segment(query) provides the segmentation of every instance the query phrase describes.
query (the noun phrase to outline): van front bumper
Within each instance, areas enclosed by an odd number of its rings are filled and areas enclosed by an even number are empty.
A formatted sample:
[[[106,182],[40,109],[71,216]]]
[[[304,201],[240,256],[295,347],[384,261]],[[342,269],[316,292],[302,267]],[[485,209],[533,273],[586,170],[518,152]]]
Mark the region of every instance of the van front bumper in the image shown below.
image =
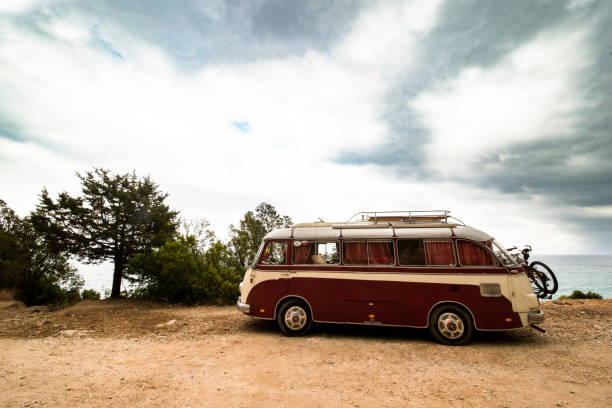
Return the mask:
[[[538,324],[543,323],[545,319],[545,314],[541,311],[537,311],[539,312],[529,313],[528,316],[528,324]]]
[[[239,297],[236,304],[237,309],[242,312],[246,314],[249,314],[250,312],[250,305],[248,304],[243,303],[239,300],[241,299]]]

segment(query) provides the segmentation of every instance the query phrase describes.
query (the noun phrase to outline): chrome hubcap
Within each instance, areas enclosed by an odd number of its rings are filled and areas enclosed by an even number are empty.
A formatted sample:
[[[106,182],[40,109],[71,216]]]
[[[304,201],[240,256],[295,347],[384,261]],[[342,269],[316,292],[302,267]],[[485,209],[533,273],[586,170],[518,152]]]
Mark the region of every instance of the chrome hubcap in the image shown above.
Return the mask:
[[[438,319],[437,325],[440,332],[443,336],[449,339],[456,339],[460,337],[464,332],[464,326],[463,322],[459,316],[454,313],[450,312],[446,312],[441,315]]]
[[[284,316],[284,320],[287,327],[292,330],[300,330],[305,326],[307,321],[307,317],[306,313],[304,309],[298,306],[293,306],[286,311]]]

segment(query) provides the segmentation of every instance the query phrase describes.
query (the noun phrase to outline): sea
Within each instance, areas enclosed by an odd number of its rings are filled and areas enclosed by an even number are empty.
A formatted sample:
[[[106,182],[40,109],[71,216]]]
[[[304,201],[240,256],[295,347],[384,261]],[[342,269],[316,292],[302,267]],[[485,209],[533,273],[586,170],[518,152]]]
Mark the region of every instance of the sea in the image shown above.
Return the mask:
[[[569,295],[575,290],[579,290],[585,293],[589,291],[599,293],[605,299],[612,298],[612,255],[538,255],[529,259],[532,261],[538,260],[548,265],[556,276],[559,284],[559,288],[553,299],[557,298],[562,295]]]
[[[559,284],[559,288],[553,299],[557,298],[562,295],[569,295],[575,290],[580,290],[584,292],[592,291],[600,294],[606,299],[612,298],[612,255],[535,255],[529,261],[537,260],[547,264],[553,271],[557,277]],[[85,289],[94,289],[102,294],[109,293],[112,286],[113,265],[109,263],[98,265],[75,265],[85,280]],[[128,283],[124,282],[122,289],[128,289]]]

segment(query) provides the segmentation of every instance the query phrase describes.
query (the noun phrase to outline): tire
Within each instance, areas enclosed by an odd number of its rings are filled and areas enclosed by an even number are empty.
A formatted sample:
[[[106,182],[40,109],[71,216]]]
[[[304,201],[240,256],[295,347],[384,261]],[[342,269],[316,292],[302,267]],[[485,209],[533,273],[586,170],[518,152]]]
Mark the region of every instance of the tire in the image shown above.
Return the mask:
[[[547,294],[551,295],[557,292],[558,288],[558,282],[556,276],[548,266],[542,262],[538,261],[535,261],[530,264],[530,267],[538,271],[544,278]]]
[[[278,311],[277,317],[276,321],[282,333],[286,336],[292,337],[297,336],[302,336],[306,334],[310,331],[313,322],[312,321],[311,312],[308,306],[303,301],[295,299],[291,299],[282,303]]]
[[[525,269],[527,276],[529,280],[532,285],[534,291],[538,298],[546,298],[548,294],[548,291],[546,283],[548,278],[538,269],[534,268],[530,266],[526,266]]]
[[[473,332],[473,323],[470,315],[463,308],[450,304],[437,306],[431,313],[429,323],[429,330],[434,339],[438,342],[445,345],[458,346],[467,344],[471,339]]]

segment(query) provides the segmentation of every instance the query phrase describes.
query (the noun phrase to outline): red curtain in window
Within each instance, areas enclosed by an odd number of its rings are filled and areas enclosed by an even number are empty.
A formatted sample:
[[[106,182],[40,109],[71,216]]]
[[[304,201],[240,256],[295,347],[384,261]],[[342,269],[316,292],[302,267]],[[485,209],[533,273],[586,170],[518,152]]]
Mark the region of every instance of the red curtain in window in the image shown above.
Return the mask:
[[[493,256],[483,248],[471,242],[463,241],[457,241],[457,247],[461,265],[480,266],[495,265],[496,262]]]
[[[425,241],[425,248],[427,256],[427,265],[452,265],[455,263],[452,245],[451,241],[435,241]]]
[[[299,246],[293,246],[293,254],[294,264],[303,264],[312,263],[310,260],[310,254],[312,246],[312,242],[307,244],[302,244]]]
[[[373,264],[386,265],[394,263],[394,258],[391,250],[392,246],[389,241],[368,241],[369,251],[369,264]]]
[[[346,264],[366,264],[368,263],[366,242],[358,241],[344,241],[344,260]]]

